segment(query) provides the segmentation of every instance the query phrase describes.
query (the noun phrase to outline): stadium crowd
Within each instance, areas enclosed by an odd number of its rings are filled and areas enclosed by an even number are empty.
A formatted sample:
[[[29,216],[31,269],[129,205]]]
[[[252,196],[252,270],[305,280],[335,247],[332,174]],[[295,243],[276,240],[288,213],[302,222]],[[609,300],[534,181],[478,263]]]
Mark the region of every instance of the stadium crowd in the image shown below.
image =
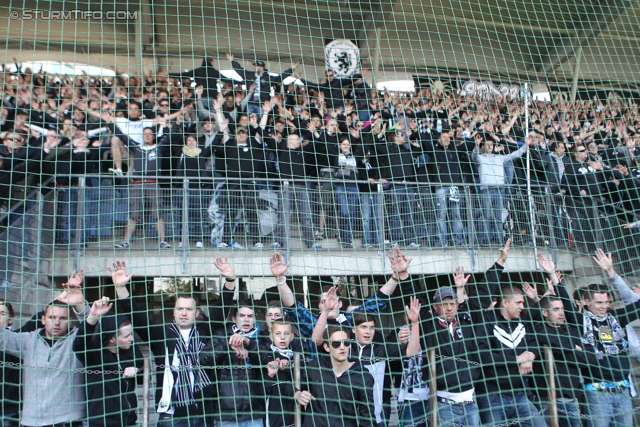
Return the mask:
[[[575,223],[576,240],[591,242],[592,205],[614,214],[617,207],[626,209],[624,222],[630,222],[640,200],[638,189],[640,174],[640,122],[637,105],[629,100],[534,101],[528,107],[528,130],[523,99],[418,87],[413,94],[377,92],[365,80],[368,71],[338,80],[329,69],[323,82],[311,82],[296,73],[297,62],[280,74],[269,73],[263,61],[254,61],[252,72],[230,55],[226,56],[243,81],[228,80],[214,67],[216,59],[204,58],[200,67],[183,73],[158,73],[151,76],[128,76],[119,72],[114,79],[55,76],[28,72],[0,73],[2,88],[0,148],[0,203],[4,211],[28,189],[52,177],[61,191],[57,237],[60,244],[71,242],[80,174],[93,174],[86,180],[85,215],[90,216],[82,240],[91,240],[111,231],[112,223],[103,223],[104,206],[98,201],[118,197],[102,188],[108,174],[115,178],[122,200],[128,200],[127,229],[119,248],[127,248],[139,221],[147,215],[154,218],[161,248],[170,248],[160,196],[166,188],[173,188],[169,204],[179,208],[183,203],[183,184],[166,177],[188,178],[190,239],[203,248],[209,226],[213,224],[211,243],[216,247],[264,247],[258,214],[262,192],[286,188],[270,238],[273,247],[283,247],[285,216],[297,207],[306,245],[317,249],[331,213],[339,218],[339,242],[345,247],[353,247],[353,230],[362,228],[362,246],[379,246],[379,184],[385,194],[386,230],[391,241],[408,247],[461,245],[469,240],[461,219],[461,203],[467,197],[462,186],[473,184],[471,191],[482,214],[478,227],[480,244],[503,244],[502,213],[510,184],[525,185],[527,176],[525,157],[530,157],[533,191],[547,185],[556,194],[566,193]],[[427,229],[419,206],[426,195],[435,199],[436,230]],[[218,215],[210,222],[205,211],[215,197]],[[237,229],[238,210],[248,224],[241,236]],[[561,243],[569,238],[560,224],[555,232]]]
[[[211,306],[201,305],[195,293],[176,294],[172,319],[155,324],[130,293],[132,275],[123,261],[115,261],[110,269],[116,300],[103,297],[90,305],[83,296],[83,273],[73,273],[60,294],[20,329],[12,330],[14,315],[11,303],[0,302],[1,392],[1,415],[4,426],[136,426],[138,409],[136,389],[144,360],[139,345],[147,345],[155,361],[157,426],[231,426],[252,427],[293,425],[296,402],[302,407],[302,426],[386,426],[390,423],[392,387],[397,391],[397,414],[400,426],[429,425],[430,378],[435,374],[438,426],[513,425],[547,427],[550,418],[549,401],[555,398],[561,426],[603,426],[633,426],[631,355],[639,355],[640,342],[628,325],[640,316],[640,290],[630,288],[614,269],[611,255],[597,249],[594,259],[608,277],[611,286],[598,284],[580,288],[571,296],[551,258],[539,253],[538,262],[548,278],[540,291],[535,284],[513,285],[501,276],[511,248],[508,239],[495,264],[474,281],[459,266],[452,275],[452,286],[441,286],[433,293],[423,291],[418,278],[409,273],[411,260],[397,247],[388,252],[392,273],[375,293],[353,307],[333,286],[325,287],[313,311],[295,297],[286,274],[289,266],[277,251],[270,257],[270,265],[279,297],[270,301],[262,316],[251,299],[234,299],[237,277],[226,256],[213,259],[221,275],[221,295]],[[381,327],[380,318],[396,299],[405,306],[404,320],[397,317],[388,330]],[[300,385],[294,384],[294,353],[300,353]],[[543,345],[554,354],[553,371],[542,360]],[[427,352],[435,349],[435,366],[429,367]],[[551,394],[551,379],[555,384],[555,394]]]

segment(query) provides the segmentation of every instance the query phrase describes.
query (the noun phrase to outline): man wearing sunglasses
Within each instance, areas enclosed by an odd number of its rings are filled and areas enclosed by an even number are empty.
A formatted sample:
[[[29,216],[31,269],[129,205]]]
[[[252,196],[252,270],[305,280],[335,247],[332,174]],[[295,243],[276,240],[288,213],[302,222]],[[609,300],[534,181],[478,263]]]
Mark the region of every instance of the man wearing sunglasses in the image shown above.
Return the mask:
[[[325,332],[323,348],[330,356],[317,358],[308,364],[304,370],[301,390],[297,390],[294,395],[298,403],[306,408],[302,426],[329,427],[376,426],[376,419],[374,413],[374,400],[373,395],[374,379],[366,368],[358,360],[349,360],[351,344],[349,330],[338,326],[330,326]]]

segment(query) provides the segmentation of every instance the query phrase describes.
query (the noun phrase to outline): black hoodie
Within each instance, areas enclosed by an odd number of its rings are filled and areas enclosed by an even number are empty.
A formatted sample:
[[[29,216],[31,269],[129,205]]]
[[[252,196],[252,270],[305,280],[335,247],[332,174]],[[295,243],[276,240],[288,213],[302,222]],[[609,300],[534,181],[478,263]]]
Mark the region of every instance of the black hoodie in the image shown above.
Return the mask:
[[[307,365],[303,372],[302,390],[308,391],[315,398],[307,407],[304,417],[303,426],[312,427],[335,427],[376,426],[376,421],[374,413],[374,401],[373,394],[374,380],[370,373],[359,361],[355,361],[351,368],[338,377],[334,373],[330,357],[318,357]]]
[[[137,420],[137,413],[136,377],[123,377],[123,371],[129,367],[138,367],[142,373],[143,356],[138,347],[133,344],[127,351],[119,350],[115,354],[105,347],[106,343],[115,335],[119,325],[128,319],[124,316],[107,315],[102,317],[98,331],[97,325],[92,325],[86,322],[81,325],[73,345],[73,349],[77,357],[91,373],[86,373],[87,395],[87,408],[88,422],[90,426],[104,426],[115,427],[135,425]]]
[[[169,73],[169,77],[184,79],[187,78],[193,78],[198,86],[202,86],[204,89],[203,97],[214,99],[216,99],[218,95],[217,84],[217,80],[223,77],[218,70],[211,65],[205,57],[203,59],[200,67],[183,73]]]

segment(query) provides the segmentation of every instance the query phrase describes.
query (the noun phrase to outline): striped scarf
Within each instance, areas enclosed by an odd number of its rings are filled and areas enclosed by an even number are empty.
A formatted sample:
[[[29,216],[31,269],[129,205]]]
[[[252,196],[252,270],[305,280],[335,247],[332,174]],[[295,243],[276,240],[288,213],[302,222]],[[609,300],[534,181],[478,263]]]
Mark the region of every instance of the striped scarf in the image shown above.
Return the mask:
[[[170,345],[166,346],[165,368],[163,386],[163,399],[167,408],[172,407],[181,407],[191,405],[196,403],[195,394],[210,383],[208,376],[204,370],[200,367],[198,359],[199,353],[206,346],[201,340],[197,328],[193,327],[190,332],[188,338],[188,346],[176,325],[173,324],[168,328],[175,337],[172,341],[176,344],[172,350]],[[171,403],[167,406],[165,398],[171,395]]]

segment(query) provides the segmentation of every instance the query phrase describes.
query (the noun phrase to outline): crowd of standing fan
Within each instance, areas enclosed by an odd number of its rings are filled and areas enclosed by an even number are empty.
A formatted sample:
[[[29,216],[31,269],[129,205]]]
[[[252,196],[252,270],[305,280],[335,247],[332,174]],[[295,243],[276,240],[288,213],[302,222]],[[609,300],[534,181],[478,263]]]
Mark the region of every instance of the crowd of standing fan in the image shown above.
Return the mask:
[[[221,294],[211,306],[201,304],[196,294],[176,294],[171,320],[155,324],[130,293],[131,274],[123,261],[115,261],[111,273],[116,300],[104,297],[88,305],[82,291],[83,273],[72,274],[60,294],[20,329],[13,329],[13,306],[4,300],[0,305],[2,365],[2,419],[5,426],[113,426],[136,425],[138,400],[136,390],[143,360],[139,345],[147,345],[155,361],[155,406],[159,426],[227,426],[252,427],[293,425],[295,404],[302,406],[302,426],[389,426],[393,388],[397,394],[399,426],[430,425],[430,385],[434,384],[438,425],[494,425],[549,426],[551,402],[557,406],[560,426],[625,427],[633,425],[632,397],[635,393],[629,358],[640,355],[640,341],[629,324],[640,317],[640,290],[630,288],[615,271],[611,255],[597,249],[594,260],[608,277],[611,285],[595,284],[579,289],[571,296],[552,260],[540,254],[537,262],[547,276],[545,285],[513,284],[502,277],[511,247],[508,240],[494,265],[474,280],[457,267],[450,285],[425,293],[417,277],[409,275],[410,259],[397,247],[388,252],[392,273],[384,285],[360,304],[353,305],[332,286],[324,288],[316,309],[307,308],[294,294],[286,274],[289,266],[277,251],[269,258],[279,298],[270,301],[261,320],[252,299],[234,299],[237,277],[226,257],[213,260],[221,275]],[[395,316],[389,328],[382,328],[380,317],[396,299],[405,306],[404,316]],[[542,346],[547,346],[554,355],[553,374],[542,361]],[[294,353],[301,353],[299,386],[294,382]],[[436,365],[429,368],[426,353],[435,349]],[[555,383],[555,403],[550,392],[551,374]]]
[[[204,58],[201,66],[188,72],[136,77],[121,74],[109,81],[87,77],[63,78],[33,73],[1,73],[0,200],[5,210],[28,190],[52,176],[61,190],[58,241],[64,244],[71,240],[79,174],[111,174],[128,195],[128,225],[120,248],[127,248],[140,220],[154,218],[161,249],[170,249],[159,195],[167,188],[183,185],[163,178],[188,177],[191,238],[201,248],[209,239],[214,247],[284,247],[284,225],[292,207],[299,212],[306,246],[317,249],[326,232],[330,210],[337,212],[340,243],[346,248],[353,247],[353,231],[361,228],[364,248],[381,245],[378,230],[379,184],[385,193],[386,231],[390,241],[408,247],[462,245],[469,241],[460,216],[464,184],[475,184],[472,190],[482,211],[478,234],[480,244],[504,244],[502,221],[509,185],[526,183],[526,157],[530,159],[532,183],[567,196],[577,240],[589,242],[594,219],[591,206],[613,213],[614,207],[626,209],[625,222],[631,221],[639,203],[640,127],[637,104],[625,100],[554,102],[533,101],[528,107],[528,130],[523,99],[420,88],[407,95],[375,91],[365,80],[367,72],[339,80],[327,69],[325,82],[314,83],[297,74],[297,61],[279,75],[268,72],[263,61],[254,61],[251,72],[229,54],[230,66],[242,77],[242,82],[227,80],[214,66],[216,59]],[[95,238],[112,224],[98,225],[103,206],[93,201],[115,196],[105,196],[103,179],[87,179],[85,239]],[[258,211],[262,191],[288,189],[278,210],[281,217],[266,241],[259,228]],[[214,194],[220,194],[221,232],[205,238],[205,211]],[[434,194],[437,228],[430,231],[418,206]],[[247,225],[242,235],[235,230],[239,210]],[[559,226],[555,232],[560,241],[568,240],[568,233]],[[169,202],[180,207],[183,199],[179,196]],[[302,84],[283,84],[288,77]]]

